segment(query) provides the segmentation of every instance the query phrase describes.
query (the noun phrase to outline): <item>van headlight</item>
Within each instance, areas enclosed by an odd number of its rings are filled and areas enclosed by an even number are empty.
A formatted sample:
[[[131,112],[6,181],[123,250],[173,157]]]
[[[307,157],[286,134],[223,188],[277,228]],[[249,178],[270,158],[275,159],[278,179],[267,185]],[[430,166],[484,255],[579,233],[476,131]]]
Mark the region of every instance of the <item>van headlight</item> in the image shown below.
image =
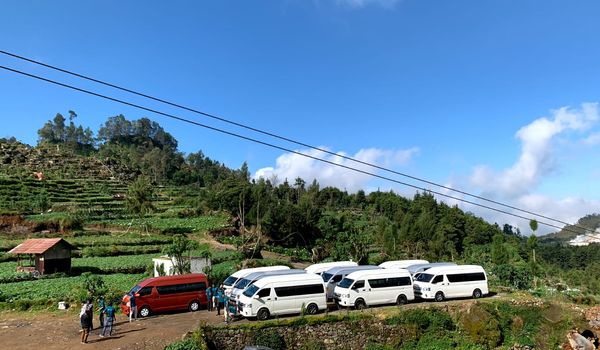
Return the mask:
[[[425,291],[431,291],[431,288],[429,287],[423,287],[422,290]]]
[[[340,297],[343,298],[350,298],[350,294],[341,294]]]

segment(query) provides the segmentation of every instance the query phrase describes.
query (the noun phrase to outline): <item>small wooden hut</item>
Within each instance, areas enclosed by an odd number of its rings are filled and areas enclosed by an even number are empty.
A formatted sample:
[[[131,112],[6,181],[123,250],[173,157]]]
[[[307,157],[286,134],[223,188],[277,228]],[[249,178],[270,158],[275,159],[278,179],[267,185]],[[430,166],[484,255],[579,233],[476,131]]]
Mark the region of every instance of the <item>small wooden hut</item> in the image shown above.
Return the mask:
[[[39,239],[29,239],[12,249],[8,253],[18,255],[17,271],[24,272],[29,272],[35,275],[41,275],[59,272],[69,272],[71,268],[71,252],[74,248],[71,244],[61,238],[41,238]]]

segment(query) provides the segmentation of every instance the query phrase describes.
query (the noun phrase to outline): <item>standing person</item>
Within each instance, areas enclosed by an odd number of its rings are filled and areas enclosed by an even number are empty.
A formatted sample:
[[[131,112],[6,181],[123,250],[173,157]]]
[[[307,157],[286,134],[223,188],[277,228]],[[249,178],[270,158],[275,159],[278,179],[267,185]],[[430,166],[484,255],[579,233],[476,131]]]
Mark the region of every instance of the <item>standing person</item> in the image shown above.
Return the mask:
[[[207,311],[212,311],[212,285],[209,285],[207,289],[206,288],[207,304]]]
[[[224,307],[223,309],[224,313],[224,317],[225,323],[229,324],[229,306],[230,298],[226,295],[223,296],[224,303]]]
[[[105,307],[104,312],[106,316],[106,317],[100,337],[104,337],[107,326],[109,327],[109,331],[108,335],[112,337],[113,323],[115,320],[116,322],[116,313],[114,308],[112,304],[112,302],[109,302],[107,307]]]
[[[94,311],[93,299],[91,298],[88,299],[87,308],[87,312],[89,319],[90,325],[90,329],[92,330],[94,329],[93,324],[93,309]]]
[[[237,304],[234,299],[233,302],[230,298],[229,302],[228,313],[229,319],[232,323],[235,318],[237,310]]]
[[[216,303],[217,315],[220,315],[220,312],[224,298],[224,294],[222,290],[218,288],[216,298]]]
[[[130,297],[129,303],[130,305],[129,322],[131,322],[133,317],[137,322],[137,307],[136,302],[135,293],[132,293]]]
[[[212,289],[212,300],[213,304],[212,305],[213,309],[218,308],[218,288],[215,286],[213,286]]]
[[[99,307],[98,312],[99,310],[99,316],[100,328],[102,328],[104,327],[105,309],[106,305],[105,304],[104,296],[100,296],[99,301]]]
[[[88,299],[82,306],[79,316],[80,316],[81,332],[82,333],[81,338],[81,343],[83,344],[87,343],[87,340],[92,327],[92,321],[89,311],[89,305],[92,305],[92,300]]]

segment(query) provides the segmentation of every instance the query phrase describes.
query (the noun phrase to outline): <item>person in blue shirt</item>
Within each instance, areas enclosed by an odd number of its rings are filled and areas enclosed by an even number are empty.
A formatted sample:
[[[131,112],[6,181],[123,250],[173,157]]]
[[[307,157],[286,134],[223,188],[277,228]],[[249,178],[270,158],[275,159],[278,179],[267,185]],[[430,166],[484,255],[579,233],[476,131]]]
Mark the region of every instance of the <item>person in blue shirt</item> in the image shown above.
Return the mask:
[[[207,311],[212,311],[212,286],[208,285],[210,286],[206,289],[207,303]]]
[[[218,289],[217,294],[217,315],[220,315],[220,311],[224,303],[225,297],[224,290],[222,289]]]
[[[113,324],[116,320],[116,313],[111,301],[107,304],[109,305],[104,308],[104,312],[106,317],[106,319],[103,326],[102,333],[99,337],[104,337],[107,326],[109,327],[109,331],[107,335],[112,336]]]
[[[105,306],[105,301],[103,296],[100,296],[99,301],[99,307],[98,312],[99,310],[99,316],[100,328],[103,328],[104,326],[104,321],[105,315],[104,313],[106,305]]]
[[[212,289],[211,292],[212,290],[211,296],[212,294],[212,305],[213,309],[217,308],[218,306],[218,289],[217,287],[213,285]]]

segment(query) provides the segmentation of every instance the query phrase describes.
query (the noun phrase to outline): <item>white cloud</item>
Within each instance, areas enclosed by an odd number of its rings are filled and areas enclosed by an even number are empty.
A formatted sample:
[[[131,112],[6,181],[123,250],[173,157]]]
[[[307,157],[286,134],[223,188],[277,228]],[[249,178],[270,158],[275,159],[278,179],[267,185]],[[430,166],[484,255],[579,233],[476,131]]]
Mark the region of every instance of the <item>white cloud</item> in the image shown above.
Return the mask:
[[[595,145],[600,144],[600,132],[596,132],[589,135],[583,142],[588,145]]]
[[[384,8],[393,8],[401,0],[335,0],[338,5],[346,6],[352,8],[362,8],[372,4],[378,5]]]
[[[553,142],[557,136],[568,131],[585,131],[599,120],[598,103],[583,103],[580,109],[572,109],[565,107],[551,111],[552,118],[542,117],[523,127],[515,135],[522,143],[520,158],[509,168],[499,172],[494,171],[486,165],[480,165],[475,167],[471,176],[471,185],[481,189],[487,195],[495,194],[508,198],[514,198],[527,193],[537,186],[543,177],[554,170],[554,155]]]
[[[531,212],[538,213],[550,218],[558,219],[564,222],[574,224],[582,217],[589,214],[597,213],[600,207],[600,200],[594,200],[586,199],[579,197],[568,197],[559,199],[539,194],[526,194],[514,199],[510,204],[516,207],[527,210]],[[463,209],[474,213],[490,222],[496,222],[501,225],[507,223],[520,228],[522,234],[530,235],[529,220],[522,219],[468,204],[461,204],[458,205]],[[546,225],[540,224],[536,236],[558,231],[559,229]],[[562,223],[538,217],[538,221],[545,222],[560,227],[564,226]],[[533,217],[533,215],[504,208],[501,209],[526,217]]]
[[[278,156],[275,167],[267,167],[257,170],[253,177],[269,179],[276,177],[280,182],[286,179],[290,182],[299,177],[308,182],[316,179],[322,187],[327,186],[333,186],[353,192],[364,189],[373,176],[334,165],[337,164],[362,170],[371,173],[379,173],[376,169],[327,153],[310,149],[312,150],[299,150],[298,152],[326,160],[335,164],[326,163],[294,153],[288,153]],[[406,164],[420,151],[417,147],[404,150],[388,150],[373,148],[361,149],[355,155],[350,157],[364,162],[388,168]],[[339,152],[338,155],[349,156],[344,152]]]

